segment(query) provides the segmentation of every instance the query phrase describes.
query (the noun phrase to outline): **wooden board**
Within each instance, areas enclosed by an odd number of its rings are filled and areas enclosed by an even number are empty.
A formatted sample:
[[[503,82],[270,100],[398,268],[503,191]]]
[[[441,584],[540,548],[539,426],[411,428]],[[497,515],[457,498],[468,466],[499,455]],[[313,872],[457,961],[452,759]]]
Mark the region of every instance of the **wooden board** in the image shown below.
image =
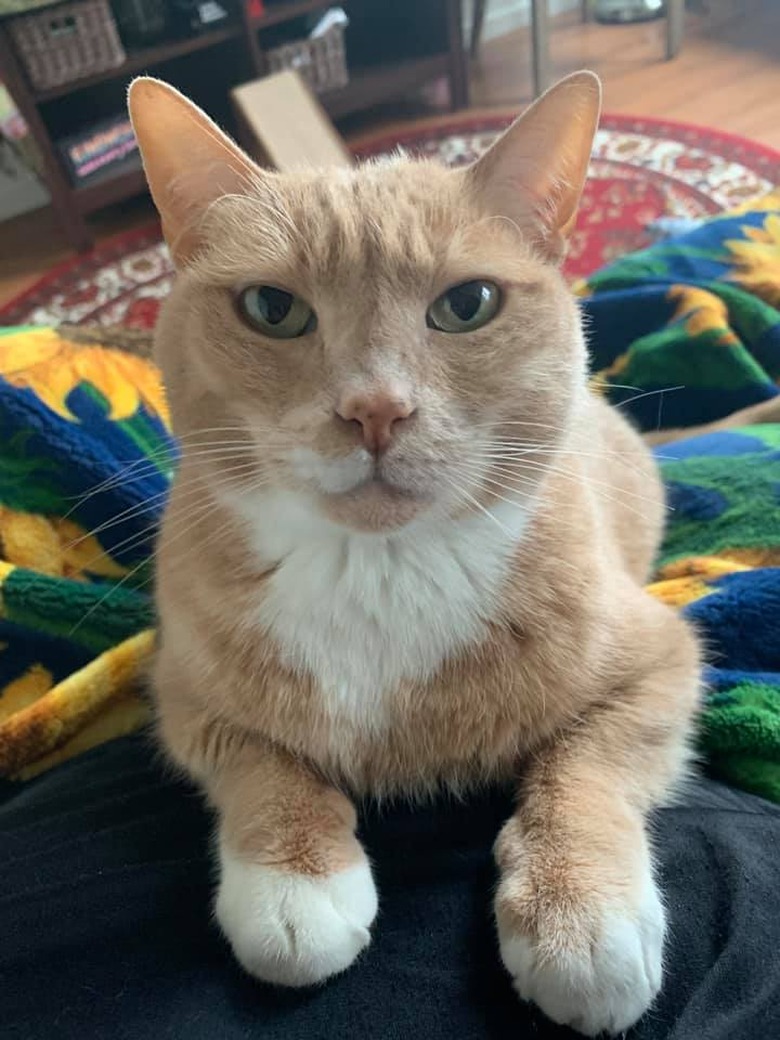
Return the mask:
[[[235,88],[231,93],[242,129],[243,142],[254,157],[264,164],[280,170],[287,170],[303,166],[346,166],[352,164],[352,157],[331,122],[324,109],[297,72],[286,70]]]

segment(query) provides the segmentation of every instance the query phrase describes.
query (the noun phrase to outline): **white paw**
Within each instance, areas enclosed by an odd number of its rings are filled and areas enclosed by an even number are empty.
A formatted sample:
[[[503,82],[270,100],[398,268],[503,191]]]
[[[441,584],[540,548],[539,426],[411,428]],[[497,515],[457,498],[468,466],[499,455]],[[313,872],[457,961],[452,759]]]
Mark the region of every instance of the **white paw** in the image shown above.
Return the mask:
[[[554,1022],[568,1026],[587,1036],[595,1036],[602,1032],[617,1034],[629,1028],[647,1011],[661,987],[665,916],[655,884],[648,874],[641,900],[637,906],[621,905],[603,909],[586,942],[569,942],[560,935],[544,935],[534,939],[518,934],[499,934],[502,959],[521,997],[534,1003]]]
[[[249,973],[267,982],[288,986],[305,986],[318,983],[346,969],[370,941],[369,929],[377,910],[377,895],[367,860],[341,872],[323,877],[309,877],[239,860],[222,847],[220,856],[222,873],[215,909],[217,919],[238,960]]]

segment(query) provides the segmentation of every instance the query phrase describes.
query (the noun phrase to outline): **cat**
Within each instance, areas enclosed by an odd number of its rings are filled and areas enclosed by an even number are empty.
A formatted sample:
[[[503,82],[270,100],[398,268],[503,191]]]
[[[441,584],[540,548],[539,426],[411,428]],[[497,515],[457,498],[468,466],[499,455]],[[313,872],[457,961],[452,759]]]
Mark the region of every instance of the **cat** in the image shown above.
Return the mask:
[[[658,475],[640,436],[587,385],[586,348],[577,307],[559,269],[581,194],[600,110],[600,83],[582,71],[560,82],[526,111],[476,163],[457,171],[401,155],[356,167],[279,173],[260,169],[197,108],[168,85],[143,77],[130,87],[130,109],[149,183],[179,275],[159,321],[155,346],[183,453],[157,546],[159,645],[153,676],[161,739],[174,761],[202,786],[218,817],[219,879],[215,915],[240,964],[257,978],[286,986],[312,985],[348,968],[369,942],[378,900],[368,859],[356,836],[355,796],[412,797],[516,778],[518,807],[497,838],[495,913],[500,956],[521,997],[584,1034],[620,1033],[646,1012],[660,988],[666,915],[654,877],[646,818],[684,775],[700,686],[699,649],[686,622],[642,591],[662,532],[665,505]]]

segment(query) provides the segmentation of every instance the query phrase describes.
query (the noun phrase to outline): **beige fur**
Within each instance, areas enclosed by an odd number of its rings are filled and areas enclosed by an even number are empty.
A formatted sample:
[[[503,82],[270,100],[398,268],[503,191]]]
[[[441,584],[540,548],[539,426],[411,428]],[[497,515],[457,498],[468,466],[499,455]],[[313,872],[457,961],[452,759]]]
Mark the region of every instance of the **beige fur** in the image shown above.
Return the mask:
[[[697,644],[686,623],[642,592],[664,523],[661,487],[649,454],[622,418],[586,391],[585,349],[577,311],[555,264],[576,208],[598,114],[598,81],[581,72],[551,91],[475,166],[459,173],[404,159],[357,169],[280,175],[259,171],[191,105],[162,83],[136,81],[130,105],[150,182],[181,272],[162,316],[156,346],[184,456],[164,522],[158,553],[159,653],[154,676],[162,738],[173,758],[202,783],[219,815],[223,880],[216,913],[246,969],[273,981],[303,985],[344,969],[365,945],[376,904],[369,867],[357,840],[350,793],[422,795],[441,787],[464,789],[488,778],[518,777],[518,807],[496,844],[501,877],[495,907],[502,955],[520,993],[557,1019],[591,1034],[625,1029],[647,1008],[659,986],[664,916],[652,878],[644,817],[665,798],[683,771],[700,682]],[[234,298],[247,285],[266,283],[298,293],[317,313],[317,330],[299,339],[269,340],[240,321]],[[425,310],[447,287],[477,277],[499,284],[504,302],[495,319],[474,332],[449,335],[425,327]],[[360,421],[338,415],[340,399],[403,401],[386,450],[376,458],[362,448]]]

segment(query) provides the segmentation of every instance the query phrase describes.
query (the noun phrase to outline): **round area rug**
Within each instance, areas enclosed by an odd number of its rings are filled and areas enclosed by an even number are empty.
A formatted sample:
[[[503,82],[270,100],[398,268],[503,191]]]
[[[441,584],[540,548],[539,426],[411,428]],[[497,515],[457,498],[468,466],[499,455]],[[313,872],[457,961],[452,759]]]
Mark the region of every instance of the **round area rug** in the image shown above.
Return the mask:
[[[565,269],[571,279],[588,274],[614,258],[652,243],[651,225],[661,217],[685,220],[705,218],[761,196],[780,184],[780,153],[740,138],[703,128],[672,122],[622,116],[604,116],[597,135],[591,167]],[[88,254],[60,266],[0,311],[1,324],[95,323],[152,329],[161,303],[169,291],[174,273],[157,224],[106,240]],[[484,114],[466,113],[411,124],[408,130],[363,139],[356,153],[361,157],[383,154],[402,146],[412,153],[439,158],[452,165],[463,165],[480,155],[512,119],[510,112],[493,112]]]

